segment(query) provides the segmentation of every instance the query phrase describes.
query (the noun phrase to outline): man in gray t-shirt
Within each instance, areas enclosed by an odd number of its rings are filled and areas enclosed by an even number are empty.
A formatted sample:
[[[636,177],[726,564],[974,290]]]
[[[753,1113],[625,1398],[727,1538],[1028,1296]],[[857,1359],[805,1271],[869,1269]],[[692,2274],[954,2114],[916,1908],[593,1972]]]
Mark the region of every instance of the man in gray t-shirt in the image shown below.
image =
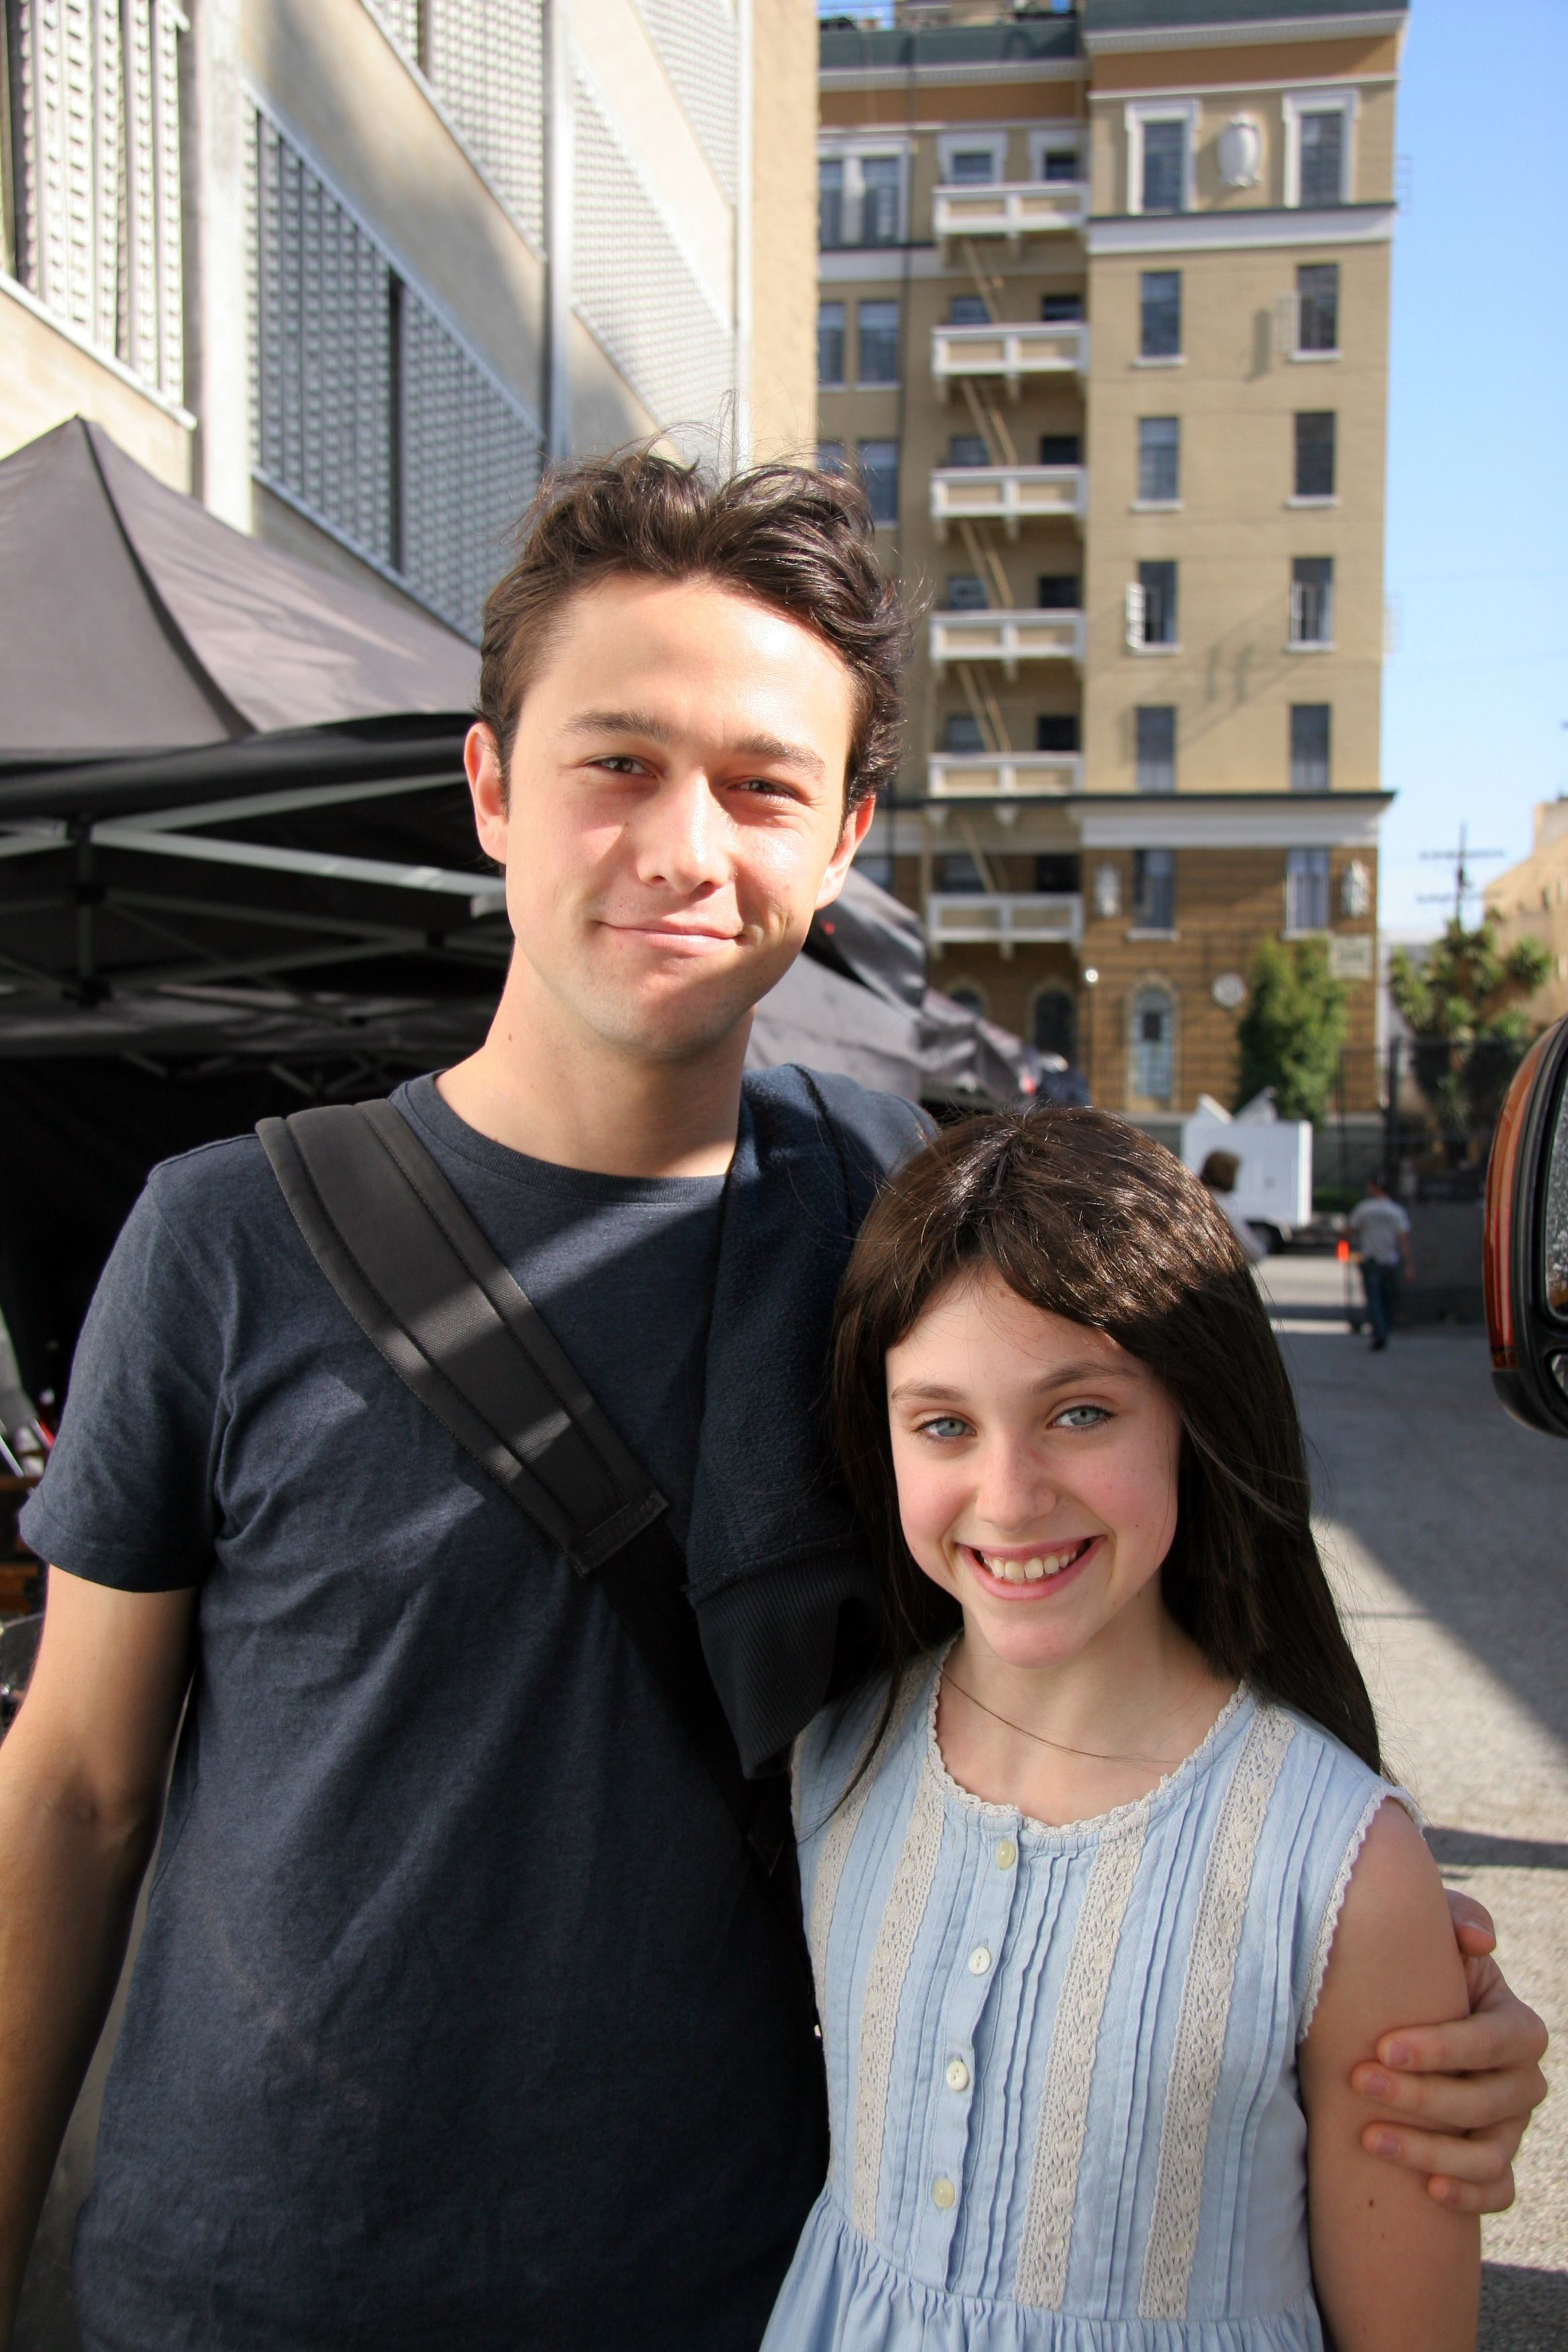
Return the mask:
[[[1365,1196],[1350,1214],[1349,1228],[1360,1258],[1362,1278],[1372,1330],[1371,1349],[1375,1352],[1386,1348],[1401,1276],[1411,1273],[1410,1221],[1405,1209],[1389,1195],[1378,1177],[1368,1177]]]

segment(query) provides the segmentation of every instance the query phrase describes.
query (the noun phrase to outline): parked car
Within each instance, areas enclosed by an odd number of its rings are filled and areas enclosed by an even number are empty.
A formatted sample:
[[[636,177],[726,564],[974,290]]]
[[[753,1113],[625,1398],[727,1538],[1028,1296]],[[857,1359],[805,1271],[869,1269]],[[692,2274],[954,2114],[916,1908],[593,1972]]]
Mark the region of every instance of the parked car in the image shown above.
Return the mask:
[[[1494,1384],[1507,1411],[1527,1427],[1568,1438],[1568,1019],[1540,1038],[1519,1068],[1495,1133],[1488,1171],[1485,1220],[1485,1288]]]

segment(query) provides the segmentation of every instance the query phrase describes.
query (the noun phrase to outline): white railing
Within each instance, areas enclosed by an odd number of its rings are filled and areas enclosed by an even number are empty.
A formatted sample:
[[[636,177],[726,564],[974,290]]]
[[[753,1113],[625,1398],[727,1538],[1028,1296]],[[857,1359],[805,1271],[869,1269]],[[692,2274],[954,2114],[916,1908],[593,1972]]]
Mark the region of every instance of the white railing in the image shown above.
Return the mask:
[[[1081,466],[1018,466],[990,467],[952,467],[933,470],[931,478],[931,511],[939,541],[946,538],[946,524],[952,520],[1000,520],[1010,538],[1016,538],[1023,521],[1081,519],[1086,508],[1086,476]]]
[[[1082,756],[1075,752],[1002,753],[980,751],[970,753],[937,753],[928,761],[928,793],[931,802],[1037,799],[1081,791]]]
[[[1008,183],[966,186],[938,186],[933,196],[933,231],[938,241],[960,237],[1004,236],[1015,247],[1026,236],[1068,232],[1081,228],[1088,213],[1088,187],[1078,181],[1044,183]]]
[[[932,330],[931,370],[940,400],[947,400],[949,382],[966,377],[1001,378],[1011,395],[1016,397],[1025,380],[1062,373],[1086,374],[1088,367],[1088,327],[1081,321],[1040,322],[1001,322],[959,326],[942,324]]]
[[[1082,932],[1082,899],[1079,894],[932,894],[926,898],[926,936],[934,955],[949,945],[988,944],[998,947],[1003,957],[1009,958],[1016,945],[1078,944]]]
[[[939,677],[949,661],[1000,660],[1009,679],[1016,677],[1021,661],[1064,659],[1081,663],[1084,650],[1084,623],[1081,612],[1036,609],[1026,611],[979,610],[933,613],[930,622],[930,657]]]

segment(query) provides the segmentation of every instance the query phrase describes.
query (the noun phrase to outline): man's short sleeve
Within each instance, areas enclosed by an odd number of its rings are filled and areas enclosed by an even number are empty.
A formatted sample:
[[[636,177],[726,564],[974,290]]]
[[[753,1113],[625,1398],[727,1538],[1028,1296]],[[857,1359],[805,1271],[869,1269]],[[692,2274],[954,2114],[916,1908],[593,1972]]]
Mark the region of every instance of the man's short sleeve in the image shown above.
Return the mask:
[[[34,1553],[82,1579],[129,1591],[166,1591],[197,1584],[211,1565],[215,1528],[214,1475],[222,1384],[223,1347],[216,1311],[157,1202],[155,1176],[134,1207],[104,1268],[79,1339],[63,1419],[42,1485],[20,1517],[20,1533]]]

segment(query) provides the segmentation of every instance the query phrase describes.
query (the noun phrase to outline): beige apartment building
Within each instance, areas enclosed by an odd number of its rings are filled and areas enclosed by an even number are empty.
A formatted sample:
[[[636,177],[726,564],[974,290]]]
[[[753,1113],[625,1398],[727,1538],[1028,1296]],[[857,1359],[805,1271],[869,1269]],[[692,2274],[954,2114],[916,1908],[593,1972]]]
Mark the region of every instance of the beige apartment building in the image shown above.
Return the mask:
[[[809,446],[813,436],[815,16],[809,0],[5,0],[0,66],[0,456],[79,413],[99,421],[132,457],[243,530],[426,607],[468,636],[545,455],[596,450],[661,432],[678,447],[726,457]]]
[[[1551,958],[1550,973],[1530,1009],[1537,1019],[1549,1023],[1568,1015],[1568,795],[1534,806],[1532,848],[1530,856],[1488,882],[1483,894],[1485,911],[1493,920],[1499,943],[1506,950],[1528,939],[1543,947]]]
[[[940,986],[1079,1065],[1096,1099],[1155,1121],[1233,1092],[1247,971],[1260,937],[1322,934],[1350,999],[1343,1108],[1365,1115],[1377,1106],[1374,1036],[1384,467],[1395,89],[1405,9],[1332,0],[1086,0],[1077,13],[901,0],[890,29],[831,19],[821,34],[818,442],[827,462],[859,466],[908,591],[929,601],[912,684],[910,741],[895,802],[879,815],[867,856],[924,919]]]

